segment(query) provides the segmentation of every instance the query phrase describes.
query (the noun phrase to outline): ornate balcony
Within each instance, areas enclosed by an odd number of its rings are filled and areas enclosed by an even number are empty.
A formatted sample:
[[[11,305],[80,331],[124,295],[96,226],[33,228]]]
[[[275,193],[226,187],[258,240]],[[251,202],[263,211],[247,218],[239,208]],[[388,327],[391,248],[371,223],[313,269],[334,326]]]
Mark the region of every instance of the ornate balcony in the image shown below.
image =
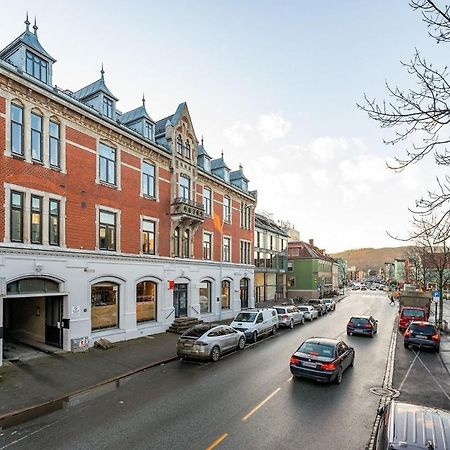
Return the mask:
[[[204,221],[204,209],[203,205],[195,202],[191,200],[180,197],[174,199],[171,205],[171,217],[176,220],[181,221],[187,220],[193,222],[198,222],[200,223]]]

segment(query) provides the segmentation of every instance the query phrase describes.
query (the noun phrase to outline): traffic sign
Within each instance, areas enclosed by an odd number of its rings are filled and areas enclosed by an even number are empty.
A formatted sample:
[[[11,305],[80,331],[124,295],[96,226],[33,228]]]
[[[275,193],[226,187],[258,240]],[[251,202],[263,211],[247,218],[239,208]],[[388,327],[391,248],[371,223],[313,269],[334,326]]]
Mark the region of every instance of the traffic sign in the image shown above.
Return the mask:
[[[436,303],[439,302],[440,298],[440,291],[438,290],[434,290],[433,289],[432,294],[433,299]]]

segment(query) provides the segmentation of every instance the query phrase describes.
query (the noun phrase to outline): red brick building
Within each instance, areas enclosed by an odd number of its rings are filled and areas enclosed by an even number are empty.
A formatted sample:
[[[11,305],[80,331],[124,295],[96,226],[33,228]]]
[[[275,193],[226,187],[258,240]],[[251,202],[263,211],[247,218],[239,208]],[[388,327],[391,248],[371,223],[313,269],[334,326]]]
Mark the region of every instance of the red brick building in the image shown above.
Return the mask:
[[[116,341],[165,331],[176,317],[193,316],[208,320],[231,317],[243,307],[253,305],[253,243],[255,192],[250,192],[242,168],[232,171],[221,157],[213,160],[198,140],[186,103],[180,104],[174,114],[155,122],[146,110],[144,98],[140,107],[124,113],[117,109],[118,100],[106,85],[103,69],[98,80],[76,91],[62,90],[52,85],[52,67],[55,61],[42,47],[37,37],[37,26],[32,32],[27,19],[25,32],[0,51],[0,242],[0,337],[30,341],[70,349],[90,345],[101,336]]]

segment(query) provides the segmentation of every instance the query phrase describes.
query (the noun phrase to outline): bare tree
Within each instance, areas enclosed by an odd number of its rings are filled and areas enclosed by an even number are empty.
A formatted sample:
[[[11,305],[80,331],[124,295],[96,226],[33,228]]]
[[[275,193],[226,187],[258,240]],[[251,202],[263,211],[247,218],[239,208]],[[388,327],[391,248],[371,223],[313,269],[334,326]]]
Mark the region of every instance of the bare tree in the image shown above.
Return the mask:
[[[450,141],[450,82],[447,66],[437,69],[416,49],[413,57],[408,63],[401,63],[415,81],[416,89],[404,89],[386,84],[389,100],[381,103],[364,95],[364,103],[357,106],[379,123],[382,128],[389,128],[393,130],[393,135],[383,141],[387,144],[406,143],[407,149],[402,157],[394,157],[394,163],[387,166],[393,170],[400,171],[430,155],[434,158],[436,164],[442,166],[450,166],[450,151],[446,149]],[[417,215],[428,216],[432,214],[438,219],[433,221],[435,228],[439,230],[439,234],[433,233],[437,242],[441,242],[450,236],[450,176],[446,175],[442,178],[437,178],[437,187],[418,200],[411,212]],[[443,1],[421,0],[411,0],[410,5],[413,9],[421,13],[422,19],[428,28],[430,37],[439,43],[450,43],[450,7],[446,5],[440,6]]]
[[[431,233],[437,229],[434,223],[427,222],[422,218],[414,218],[414,225],[417,229],[415,241],[420,257],[424,275],[427,282],[435,283],[437,288],[440,292],[439,310],[438,317],[438,323],[442,323],[443,317],[443,292],[450,282],[450,254],[449,241],[445,240],[440,242],[437,246],[435,236]]]

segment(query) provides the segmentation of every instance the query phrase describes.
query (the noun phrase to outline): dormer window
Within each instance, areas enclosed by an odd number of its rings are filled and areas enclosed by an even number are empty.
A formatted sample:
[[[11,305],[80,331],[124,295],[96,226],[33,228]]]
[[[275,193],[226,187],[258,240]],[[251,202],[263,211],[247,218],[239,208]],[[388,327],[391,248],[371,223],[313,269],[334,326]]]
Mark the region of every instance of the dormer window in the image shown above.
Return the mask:
[[[177,153],[182,154],[182,150],[183,146],[181,135],[178,135],[176,142],[176,149]]]
[[[205,158],[204,161],[204,170],[210,172],[211,170],[211,163],[209,158]]]
[[[144,136],[146,139],[153,140],[153,125],[149,122],[145,121],[144,126]]]
[[[224,173],[224,181],[226,182],[230,182],[230,175],[228,170],[225,170]]]
[[[113,104],[112,100],[105,96],[103,98],[103,115],[107,117],[112,119],[113,117]]]
[[[29,51],[26,51],[26,73],[35,78],[45,83],[49,82],[48,81],[48,62]]]
[[[187,140],[186,139],[185,146],[185,157],[190,158],[191,154],[191,150],[189,141]]]

